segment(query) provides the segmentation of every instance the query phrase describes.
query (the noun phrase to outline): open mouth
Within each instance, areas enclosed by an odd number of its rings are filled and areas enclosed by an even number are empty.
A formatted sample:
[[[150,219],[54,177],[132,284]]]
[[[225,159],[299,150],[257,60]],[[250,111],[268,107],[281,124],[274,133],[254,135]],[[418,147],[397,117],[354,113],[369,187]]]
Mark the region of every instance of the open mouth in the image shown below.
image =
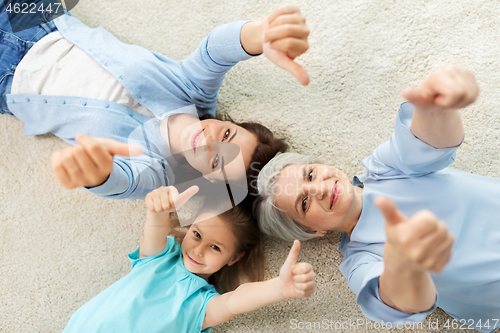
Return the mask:
[[[332,191],[330,203],[330,210],[336,202],[338,198],[339,190],[339,188],[336,181],[332,189]]]
[[[202,265],[202,264],[198,262],[193,259],[186,253],[186,255],[192,263],[198,265]]]
[[[204,130],[205,129],[202,129],[198,131],[193,135],[191,142],[192,146],[194,152],[196,152],[196,149],[198,145],[198,143]]]

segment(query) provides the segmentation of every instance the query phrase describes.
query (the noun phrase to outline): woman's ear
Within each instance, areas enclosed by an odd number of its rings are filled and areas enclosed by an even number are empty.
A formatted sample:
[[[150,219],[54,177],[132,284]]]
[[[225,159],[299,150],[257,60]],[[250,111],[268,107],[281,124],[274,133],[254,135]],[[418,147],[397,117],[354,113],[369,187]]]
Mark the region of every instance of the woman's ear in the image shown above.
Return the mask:
[[[245,252],[241,252],[241,253],[235,256],[231,259],[230,260],[227,264],[229,266],[231,266],[242,258],[245,254]]]
[[[317,236],[322,237],[326,235],[327,234],[327,230],[322,230],[318,231],[319,230],[313,232],[317,235]]]

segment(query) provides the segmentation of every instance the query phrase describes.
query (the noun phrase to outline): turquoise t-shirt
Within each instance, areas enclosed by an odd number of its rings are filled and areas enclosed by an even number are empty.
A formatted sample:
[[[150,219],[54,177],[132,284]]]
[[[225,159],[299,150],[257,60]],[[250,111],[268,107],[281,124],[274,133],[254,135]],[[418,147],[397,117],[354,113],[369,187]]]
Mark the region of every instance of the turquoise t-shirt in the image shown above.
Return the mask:
[[[201,331],[207,305],[211,298],[218,295],[214,287],[201,278],[188,271],[182,262],[181,247],[173,237],[169,236],[165,249],[158,255],[139,259],[139,248],[128,255],[132,265],[132,269],[130,273],[109,287],[85,304],[72,315],[63,333],[78,332],[106,332],[130,333],[145,332],[149,333],[160,332],[190,333],[210,333],[211,327]]]

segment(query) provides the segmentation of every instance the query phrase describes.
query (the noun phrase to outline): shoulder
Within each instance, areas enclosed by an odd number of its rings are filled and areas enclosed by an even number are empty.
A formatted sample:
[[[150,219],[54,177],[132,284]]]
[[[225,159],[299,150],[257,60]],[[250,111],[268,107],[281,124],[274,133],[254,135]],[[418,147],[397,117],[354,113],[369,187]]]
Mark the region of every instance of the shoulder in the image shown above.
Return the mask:
[[[168,235],[167,239],[167,243],[165,247],[162,252],[154,256],[140,258],[140,246],[134,251],[128,254],[130,260],[132,265],[132,269],[160,259],[167,260],[181,260],[181,247],[174,237]]]

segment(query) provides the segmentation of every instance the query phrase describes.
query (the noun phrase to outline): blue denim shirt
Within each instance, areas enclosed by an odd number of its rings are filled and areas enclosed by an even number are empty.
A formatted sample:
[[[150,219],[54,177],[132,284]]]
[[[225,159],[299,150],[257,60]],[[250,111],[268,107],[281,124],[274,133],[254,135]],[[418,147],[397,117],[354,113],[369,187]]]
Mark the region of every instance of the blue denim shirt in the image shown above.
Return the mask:
[[[130,93],[140,103],[153,113],[156,119],[136,113],[125,107],[110,101],[70,96],[54,96],[26,94],[7,94],[8,110],[25,123],[25,136],[52,133],[70,143],[75,144],[74,136],[84,133],[93,137],[108,138],[123,142],[141,144],[145,153],[138,157],[130,158],[115,156],[113,170],[106,183],[88,190],[99,196],[118,199],[142,199],[152,190],[158,187],[173,184],[175,180],[172,170],[177,165],[160,134],[158,122],[169,114],[181,112],[215,115],[218,92],[227,71],[238,62],[252,57],[245,52],[240,43],[240,30],[247,21],[241,21],[219,26],[210,33],[190,56],[181,61],[175,61],[163,55],[136,45],[125,44],[101,27],[92,29],[70,15],[63,15],[54,21],[62,36],[79,47],[110,72]]]
[[[492,332],[500,327],[500,239],[500,232],[498,215],[500,204],[500,179],[475,175],[447,167],[455,160],[457,147],[436,149],[414,136],[411,130],[414,106],[406,101],[399,109],[394,132],[390,139],[375,149],[372,155],[362,161],[368,172],[357,177],[364,185],[361,215],[350,236],[344,233],[339,248],[344,257],[339,269],[348,280],[349,286],[357,296],[357,301],[366,317],[399,328],[408,323],[420,322],[438,306],[459,321],[464,320],[467,324],[482,332]],[[432,308],[424,312],[410,314],[399,311],[385,304],[379,295],[379,279],[385,268],[383,254],[387,236],[385,229],[386,220],[374,203],[375,198],[381,195],[386,196],[394,201],[401,212],[408,217],[423,209],[428,209],[444,222],[455,240],[450,260],[440,273],[431,274],[437,293],[436,301]]]

